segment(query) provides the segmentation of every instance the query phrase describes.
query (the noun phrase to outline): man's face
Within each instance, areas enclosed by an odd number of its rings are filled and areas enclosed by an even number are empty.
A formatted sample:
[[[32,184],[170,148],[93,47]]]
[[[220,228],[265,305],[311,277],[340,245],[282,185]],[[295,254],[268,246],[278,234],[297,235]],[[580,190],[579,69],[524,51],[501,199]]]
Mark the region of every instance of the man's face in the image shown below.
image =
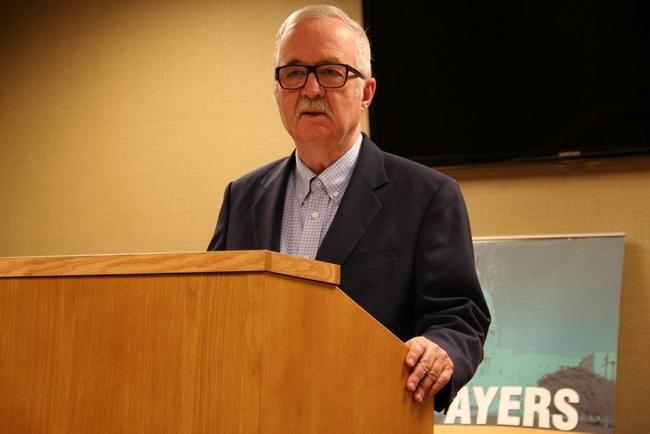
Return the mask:
[[[296,90],[284,90],[276,82],[275,94],[281,117],[286,129],[298,145],[336,146],[354,140],[359,133],[359,124],[362,112],[368,105],[374,93],[374,79],[363,80],[357,78],[351,73],[346,84],[340,88],[324,88],[320,86],[314,74],[310,74],[304,87]],[[328,63],[347,64],[357,69],[357,48],[353,31],[340,21],[333,18],[313,18],[301,22],[288,33],[279,47],[278,66],[290,64],[313,65]],[[308,99],[319,100],[322,104],[305,104]]]

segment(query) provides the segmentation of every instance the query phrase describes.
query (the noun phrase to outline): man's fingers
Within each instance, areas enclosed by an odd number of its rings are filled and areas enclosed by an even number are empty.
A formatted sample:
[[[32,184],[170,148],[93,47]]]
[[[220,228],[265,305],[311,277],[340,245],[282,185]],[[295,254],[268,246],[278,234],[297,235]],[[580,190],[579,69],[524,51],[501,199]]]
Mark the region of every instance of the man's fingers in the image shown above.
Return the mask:
[[[440,364],[434,362],[428,369],[424,367],[425,373],[418,385],[415,396],[421,399],[430,389],[433,385],[437,379],[440,373]]]
[[[423,353],[419,359],[415,364],[407,380],[407,389],[414,392],[421,382],[433,369],[435,361],[435,355],[430,345]]]
[[[430,397],[442,388],[449,380],[451,376],[451,371],[446,358],[436,358],[432,367],[427,372],[420,382],[418,387],[414,395],[415,399],[419,402],[423,401],[425,397]]]
[[[449,368],[442,371],[442,372],[431,389],[429,390],[428,397],[430,397],[439,392],[451,379],[452,374],[452,370],[453,369]]]
[[[424,346],[420,343],[414,338],[406,342],[406,344],[409,349],[405,358],[405,363],[409,368],[413,368],[418,361],[421,357],[425,350]]]
[[[430,368],[429,362],[423,358],[418,361],[413,369],[410,374],[407,380],[407,389],[410,391],[415,391],[421,381],[426,375]]]
[[[444,350],[434,343],[423,337],[417,337],[406,342],[408,349],[405,363],[411,370],[410,374],[407,379],[407,389],[413,393],[413,397],[416,401],[421,402],[427,397],[430,397],[442,389],[450,380],[453,374],[453,363]]]

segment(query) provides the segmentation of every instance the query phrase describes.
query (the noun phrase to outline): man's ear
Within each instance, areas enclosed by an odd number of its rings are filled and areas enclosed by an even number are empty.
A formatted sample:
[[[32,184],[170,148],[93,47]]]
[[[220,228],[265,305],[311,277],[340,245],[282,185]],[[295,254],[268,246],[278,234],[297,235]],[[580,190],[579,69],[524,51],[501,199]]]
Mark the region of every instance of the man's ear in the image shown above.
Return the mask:
[[[364,110],[368,108],[374,96],[376,88],[376,81],[372,76],[364,81],[364,83],[361,103]]]

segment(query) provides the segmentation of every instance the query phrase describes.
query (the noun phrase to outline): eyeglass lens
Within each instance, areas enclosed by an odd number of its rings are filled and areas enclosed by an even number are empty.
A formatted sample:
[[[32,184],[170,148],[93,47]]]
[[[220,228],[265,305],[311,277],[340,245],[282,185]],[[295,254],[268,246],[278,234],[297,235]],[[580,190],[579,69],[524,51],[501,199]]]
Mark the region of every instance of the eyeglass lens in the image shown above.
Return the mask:
[[[303,87],[307,81],[310,69],[315,70],[316,77],[320,85],[324,87],[341,87],[347,82],[347,67],[344,65],[326,65],[319,65],[313,68],[302,65],[291,65],[283,67],[279,69],[278,78],[282,87],[286,89],[295,89]]]

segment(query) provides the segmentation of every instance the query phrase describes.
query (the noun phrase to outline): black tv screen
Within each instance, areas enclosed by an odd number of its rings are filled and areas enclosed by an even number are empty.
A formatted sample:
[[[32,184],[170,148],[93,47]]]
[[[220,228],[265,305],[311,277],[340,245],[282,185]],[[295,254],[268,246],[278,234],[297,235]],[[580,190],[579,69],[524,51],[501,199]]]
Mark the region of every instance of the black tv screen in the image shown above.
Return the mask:
[[[648,114],[648,31],[650,20],[642,1],[616,0],[563,0],[384,2],[364,0],[364,23],[373,49],[373,74],[379,83],[370,113],[371,137],[385,150],[434,166],[464,165],[518,160],[597,157],[649,153]]]

